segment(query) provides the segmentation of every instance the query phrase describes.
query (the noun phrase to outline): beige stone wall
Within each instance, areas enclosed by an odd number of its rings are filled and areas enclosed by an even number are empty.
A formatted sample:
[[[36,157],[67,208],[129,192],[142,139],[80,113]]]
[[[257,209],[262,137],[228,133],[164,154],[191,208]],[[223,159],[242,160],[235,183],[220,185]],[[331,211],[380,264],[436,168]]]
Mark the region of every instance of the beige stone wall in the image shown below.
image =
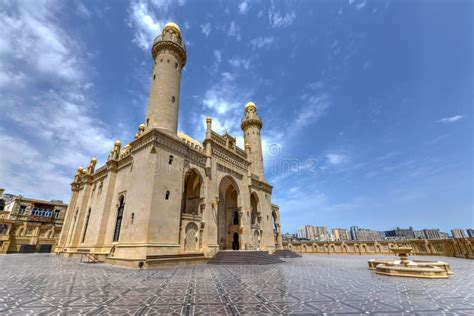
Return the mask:
[[[366,242],[360,241],[333,242],[285,241],[282,243],[284,248],[300,253],[329,254],[368,254],[372,255],[381,254],[392,254],[389,248],[398,245],[408,245],[412,247],[414,255],[430,255],[451,256],[463,258],[469,258],[474,259],[474,238],[463,238],[459,239],[427,240],[387,241]]]

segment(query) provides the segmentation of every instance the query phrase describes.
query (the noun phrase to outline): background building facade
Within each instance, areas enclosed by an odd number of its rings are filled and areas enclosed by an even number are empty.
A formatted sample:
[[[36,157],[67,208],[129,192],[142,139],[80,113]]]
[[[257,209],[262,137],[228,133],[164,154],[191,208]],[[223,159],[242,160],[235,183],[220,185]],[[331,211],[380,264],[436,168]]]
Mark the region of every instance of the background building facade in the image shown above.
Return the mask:
[[[19,196],[9,198],[4,208],[0,213],[0,253],[18,253],[47,252],[53,251],[55,246],[58,242],[64,219],[66,215],[67,205],[58,200],[47,201],[27,198]],[[0,192],[1,197],[3,192]]]
[[[348,229],[334,228],[332,230],[332,234],[335,241],[339,241],[350,240],[350,235]]]
[[[465,234],[463,229],[452,229],[451,231],[453,238],[465,238],[467,237],[466,234]]]

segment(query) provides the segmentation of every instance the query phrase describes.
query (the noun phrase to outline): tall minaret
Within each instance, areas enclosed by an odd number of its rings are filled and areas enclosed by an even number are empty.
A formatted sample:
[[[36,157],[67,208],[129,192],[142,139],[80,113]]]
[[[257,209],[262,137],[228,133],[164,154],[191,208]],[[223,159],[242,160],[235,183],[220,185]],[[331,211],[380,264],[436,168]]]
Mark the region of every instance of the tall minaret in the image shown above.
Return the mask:
[[[158,128],[172,134],[176,134],[178,118],[180,93],[180,81],[181,71],[185,65],[186,61],[186,50],[181,35],[180,28],[174,22],[170,22],[165,25],[161,35],[155,38],[152,48],[152,54],[154,62],[154,66],[150,92],[146,122],[146,129],[154,128]]]
[[[246,104],[244,112],[244,117],[241,123],[241,127],[244,133],[244,138],[245,146],[247,150],[249,160],[251,163],[251,172],[256,175],[262,180],[264,180],[264,174],[263,159],[261,138],[260,131],[263,125],[262,121],[258,115],[256,106],[252,101]]]

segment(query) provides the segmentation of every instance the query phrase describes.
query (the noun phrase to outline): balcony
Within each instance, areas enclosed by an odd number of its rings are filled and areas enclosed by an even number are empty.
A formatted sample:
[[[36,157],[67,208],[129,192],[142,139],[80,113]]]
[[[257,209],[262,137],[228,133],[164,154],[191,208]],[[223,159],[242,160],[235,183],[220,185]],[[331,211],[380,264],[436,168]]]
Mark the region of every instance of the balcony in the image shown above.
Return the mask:
[[[52,222],[52,217],[40,216],[30,215],[27,220],[30,221],[37,222],[48,223]]]

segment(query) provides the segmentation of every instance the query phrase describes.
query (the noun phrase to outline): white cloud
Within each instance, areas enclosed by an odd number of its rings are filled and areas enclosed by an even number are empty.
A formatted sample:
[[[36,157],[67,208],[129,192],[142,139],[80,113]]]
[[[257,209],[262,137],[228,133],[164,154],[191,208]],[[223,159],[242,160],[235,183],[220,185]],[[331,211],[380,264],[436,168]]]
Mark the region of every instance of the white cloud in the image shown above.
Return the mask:
[[[352,5],[356,7],[356,9],[360,10],[361,9],[365,7],[367,3],[367,0],[349,0],[348,2],[352,7]]]
[[[239,10],[240,14],[246,14],[248,10],[249,6],[247,2],[248,1],[243,1],[239,6]]]
[[[210,35],[211,31],[212,28],[210,23],[205,23],[207,24],[204,24],[200,26],[201,28],[202,33],[207,37]]]
[[[296,14],[292,11],[285,14],[279,14],[281,13],[275,11],[274,8],[271,8],[268,13],[268,16],[270,24],[273,28],[277,28],[286,27],[292,24],[296,18]]]
[[[241,67],[247,70],[249,69],[250,65],[250,61],[251,60],[242,58],[236,57],[232,57],[234,58],[229,59],[229,63],[232,67],[236,68],[240,68]]]
[[[222,59],[222,52],[219,50],[214,50],[214,55],[217,63],[220,63]]]
[[[151,47],[154,38],[159,35],[163,28],[166,23],[164,19],[157,19],[154,14],[149,8],[147,3],[140,1],[136,1],[131,3],[130,9],[129,22],[129,26],[133,27],[135,32],[133,41],[141,48],[148,51]]]
[[[23,194],[33,198],[54,199],[59,198],[67,202],[69,187],[72,178],[70,174],[65,175],[59,172],[55,164],[48,161],[42,152],[38,151],[35,147],[35,145],[17,137],[6,135],[0,129],[0,146],[2,150],[0,157],[0,186],[6,189],[8,193]]]
[[[436,122],[445,123],[453,123],[458,121],[462,119],[463,119],[464,116],[462,115],[454,115],[456,116],[446,117],[441,119]]]
[[[79,1],[77,2],[76,3],[76,8],[78,15],[84,18],[88,18],[91,17],[91,13],[90,12],[84,4],[84,3]]]
[[[254,39],[251,40],[250,43],[253,49],[259,49],[267,46],[268,48],[274,42],[274,38],[273,36],[270,36],[266,37],[258,37]]]
[[[26,77],[24,73],[20,72],[15,73],[4,70],[2,66],[0,69],[0,88],[3,87],[7,87],[7,86],[12,88],[22,84]]]
[[[299,110],[298,115],[295,121],[296,127],[299,129],[307,125],[315,122],[321,118],[326,112],[330,105],[330,98],[327,93],[323,92],[310,91],[306,93],[301,97],[304,102],[304,106]]]
[[[235,37],[237,40],[241,40],[240,29],[238,25],[233,21],[229,24],[229,25],[226,31],[227,35],[231,37]]]
[[[347,156],[343,154],[334,153],[330,153],[326,155],[327,162],[330,164],[335,165],[339,165],[347,162],[348,161],[348,157]]]
[[[128,17],[129,26],[133,28],[135,32],[133,41],[140,47],[145,50],[150,50],[153,41],[161,32],[166,23],[173,20],[172,16],[169,14],[174,5],[183,6],[185,2],[184,0],[175,1],[171,0],[153,0],[149,2],[142,0],[136,0],[131,2],[129,9],[129,19]],[[185,27],[189,28],[189,23],[185,22]]]
[[[82,75],[82,69],[78,67],[79,62],[77,53],[81,49],[69,37],[62,29],[57,27],[54,23],[56,19],[54,14],[56,5],[50,2],[40,2],[34,5],[24,2],[6,2],[4,5],[4,10],[0,12],[0,57],[3,63],[7,63],[9,58],[14,61],[22,60],[23,66],[32,66],[36,72],[69,81],[74,81],[80,79]]]
[[[201,100],[202,107],[201,116],[197,118],[196,130],[191,133],[200,137],[204,129],[205,117],[209,116],[213,118],[213,129],[219,133],[223,133],[227,131],[235,137],[240,137],[242,133],[240,129],[240,119],[243,115],[244,107],[246,103],[250,98],[253,92],[238,86],[236,75],[226,72],[220,74],[215,76],[219,79],[211,85],[205,92]]]
[[[70,190],[69,183],[77,167],[88,163],[91,156],[96,155],[103,161],[113,142],[107,127],[101,121],[94,118],[94,105],[89,99],[89,93],[94,84],[84,80],[83,72],[91,68],[87,63],[87,55],[74,40],[55,17],[63,15],[62,7],[54,2],[45,2],[37,1],[33,7],[29,2],[12,2],[7,5],[0,18],[1,45],[2,71],[0,75],[0,85],[2,85],[2,114],[0,122],[4,128],[0,130],[0,178],[3,186],[10,192],[46,199],[58,197],[67,200]],[[17,86],[11,83],[18,80]],[[9,83],[3,84],[7,79]]]

